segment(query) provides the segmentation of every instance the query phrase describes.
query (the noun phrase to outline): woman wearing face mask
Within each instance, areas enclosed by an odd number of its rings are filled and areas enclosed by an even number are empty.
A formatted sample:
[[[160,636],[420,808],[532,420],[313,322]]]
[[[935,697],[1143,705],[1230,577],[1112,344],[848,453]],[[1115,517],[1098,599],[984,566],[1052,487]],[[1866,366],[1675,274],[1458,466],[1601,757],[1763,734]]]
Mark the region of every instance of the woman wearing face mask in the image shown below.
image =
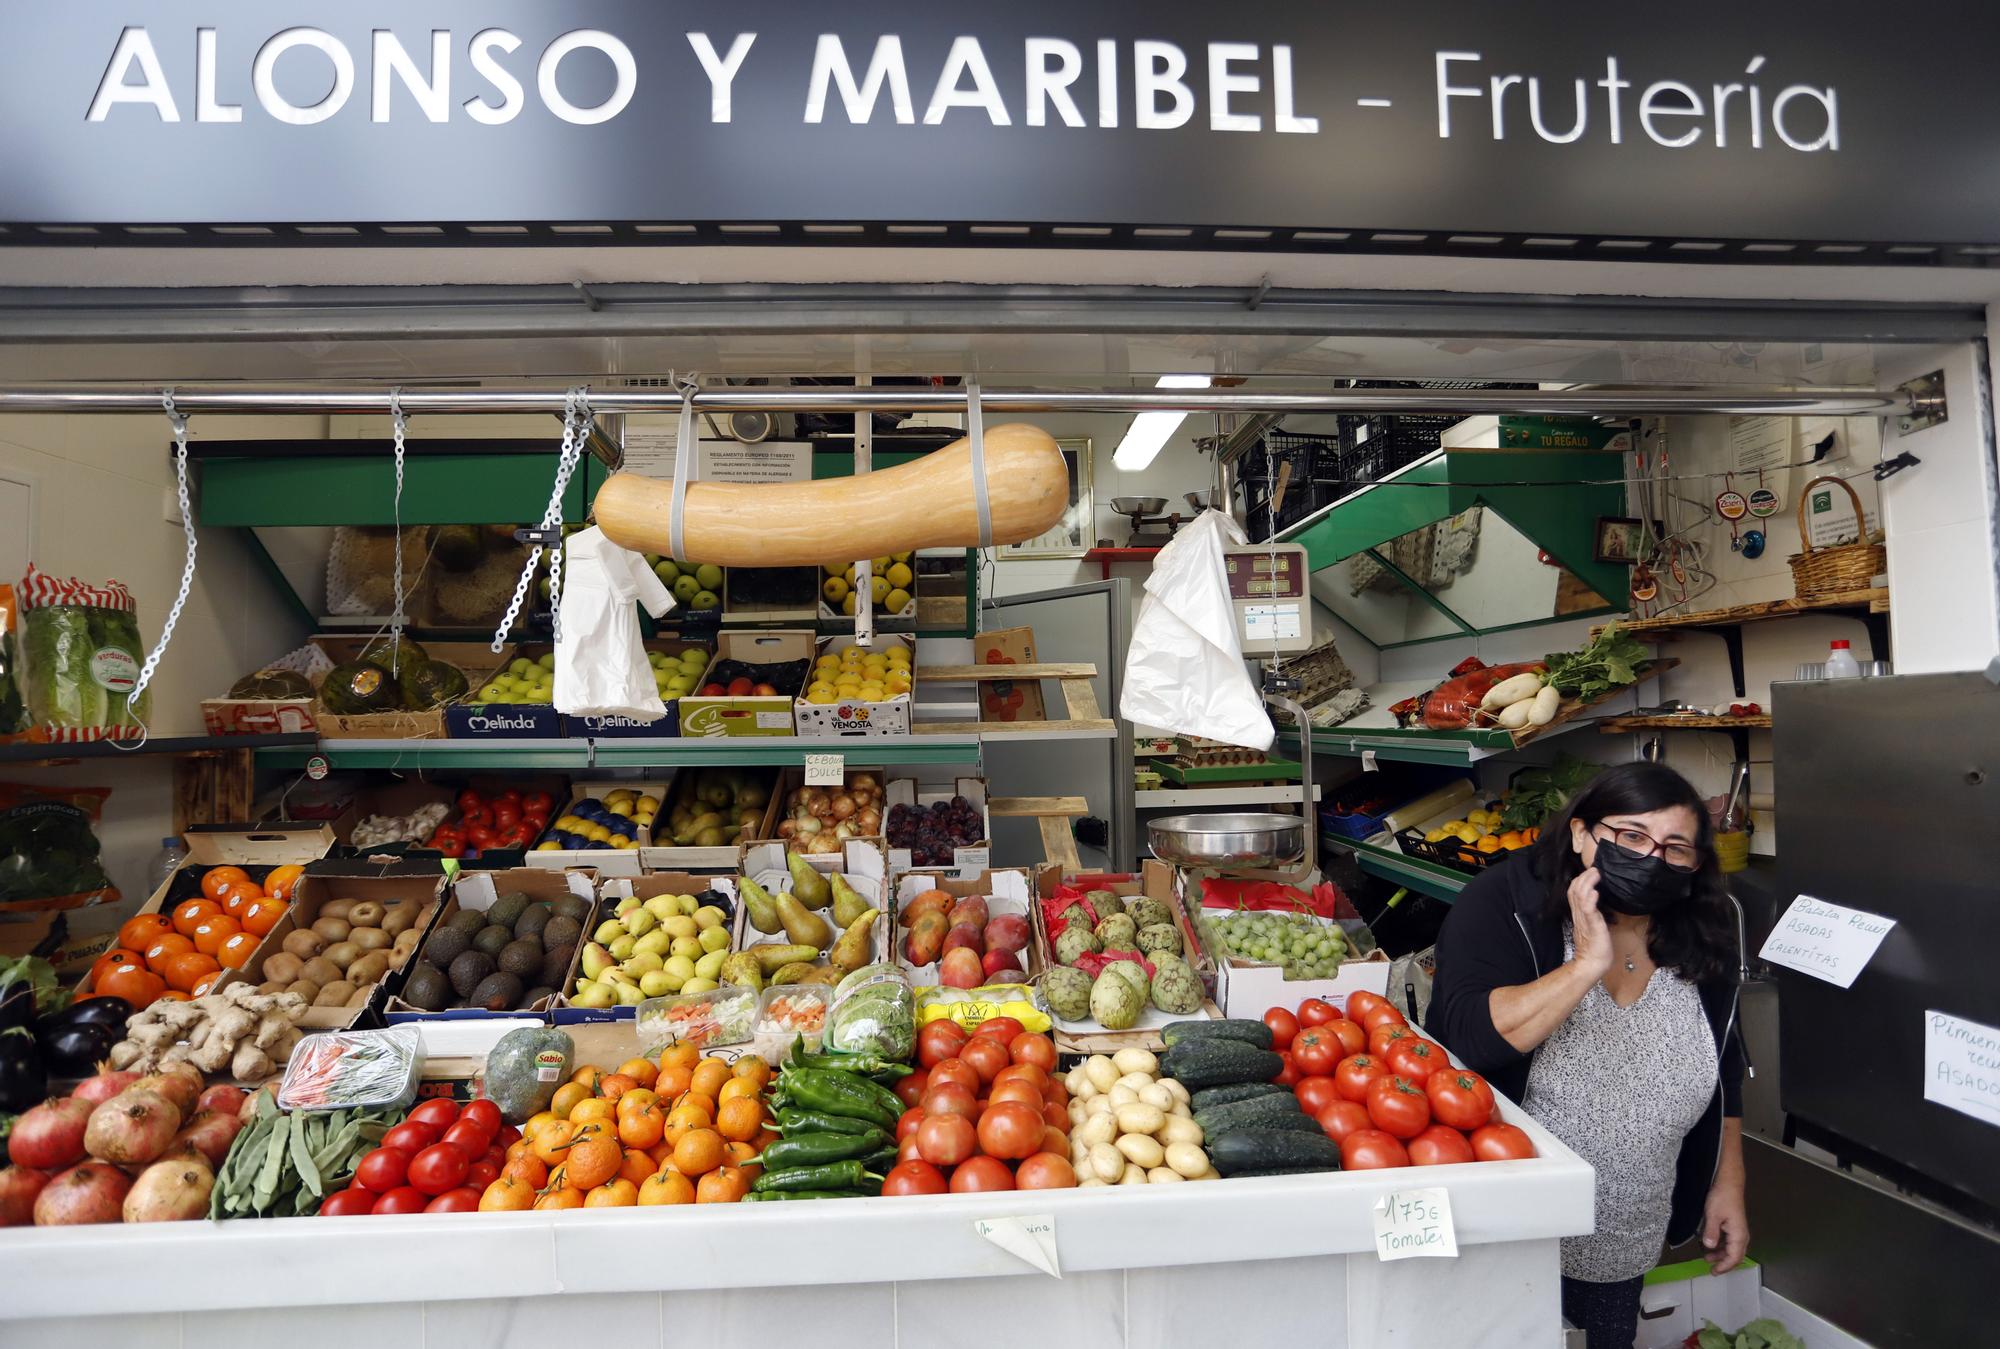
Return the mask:
[[[1635,1337],[1643,1273],[1655,1264],[1663,1247],[1700,1234],[1716,1274],[1738,1265],[1748,1242],[1740,1122],[1741,1040],[1736,1021],[1738,955],[1732,904],[1720,879],[1706,807],[1689,782],[1666,766],[1643,762],[1614,766],[1595,778],[1546,826],[1533,852],[1490,869],[1462,891],[1439,936],[1428,1030],[1596,1168],[1596,1230],[1562,1242],[1562,1304],[1565,1317],[1587,1332],[1590,1349],[1629,1349]]]

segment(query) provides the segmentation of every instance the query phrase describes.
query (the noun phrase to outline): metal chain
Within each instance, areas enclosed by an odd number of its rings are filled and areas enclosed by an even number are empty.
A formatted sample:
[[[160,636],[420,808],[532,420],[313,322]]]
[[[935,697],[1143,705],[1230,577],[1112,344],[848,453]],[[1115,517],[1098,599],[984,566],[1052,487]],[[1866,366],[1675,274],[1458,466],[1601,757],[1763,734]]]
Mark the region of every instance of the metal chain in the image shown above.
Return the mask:
[[[136,749],[144,745],[149,736],[149,729],[137,711],[142,694],[148,687],[171,639],[189,597],[196,565],[197,539],[190,499],[188,472],[188,419],[176,407],[171,387],[162,392],[162,407],[169,421],[174,441],[177,497],[185,541],[185,560],[177,594],[165,620],[159,641],[146,656],[127,700],[128,715],[141,731],[136,742],[112,741],[121,749]]]
[[[560,637],[560,614],[562,551],[560,530],[566,489],[587,443],[591,417],[587,385],[570,388],[565,397],[564,430],[559,452],[559,461],[551,497],[539,527],[545,537],[554,531],[555,543],[550,547],[552,628],[557,641]],[[504,649],[505,639],[514,626],[546,546],[538,541],[533,544],[512,598],[488,649],[496,655]]]
[[[1277,572],[1277,502],[1275,494],[1275,455],[1267,432],[1265,436],[1265,461],[1267,480],[1267,546],[1268,568],[1267,581],[1274,583]],[[1273,613],[1271,630],[1272,646],[1271,660],[1273,676],[1282,676],[1282,658],[1279,648],[1279,635],[1275,612]],[[1309,727],[1302,726],[1295,728],[1302,738],[1309,738]],[[1308,614],[1311,602],[1308,594],[1306,601]]]
[[[404,557],[400,518],[400,505],[405,479],[405,455],[408,418],[401,405],[399,388],[390,391],[393,439],[394,473],[395,480],[393,506],[394,531],[393,542],[394,610],[391,623],[392,677],[399,677],[400,648],[405,619]]]

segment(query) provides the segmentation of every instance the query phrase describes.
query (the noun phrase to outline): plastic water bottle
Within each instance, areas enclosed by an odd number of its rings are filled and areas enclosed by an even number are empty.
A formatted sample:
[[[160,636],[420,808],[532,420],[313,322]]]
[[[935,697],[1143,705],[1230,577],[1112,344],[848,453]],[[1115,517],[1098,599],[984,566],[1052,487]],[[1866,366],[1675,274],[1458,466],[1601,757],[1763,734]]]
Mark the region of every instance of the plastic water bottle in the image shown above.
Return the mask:
[[[149,894],[154,892],[187,860],[188,852],[183,842],[178,836],[162,838],[160,850],[149,863],[148,872]]]
[[[1828,659],[1825,664],[1825,676],[1828,680],[1860,677],[1860,667],[1850,650],[1850,643],[1846,640],[1835,640],[1831,642]]]

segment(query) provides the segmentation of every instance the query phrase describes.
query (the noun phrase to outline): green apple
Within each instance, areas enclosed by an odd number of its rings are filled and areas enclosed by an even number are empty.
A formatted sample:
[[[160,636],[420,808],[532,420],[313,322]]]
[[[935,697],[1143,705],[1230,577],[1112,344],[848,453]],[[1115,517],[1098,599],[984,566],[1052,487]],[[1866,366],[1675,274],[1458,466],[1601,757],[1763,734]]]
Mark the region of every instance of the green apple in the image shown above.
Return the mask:
[[[664,962],[663,971],[676,979],[683,980],[695,977],[698,972],[694,961],[684,956],[672,956]]]
[[[730,936],[726,929],[719,927],[702,928],[697,940],[705,952],[726,952],[730,942]]]
[[[607,944],[626,934],[626,930],[622,922],[615,919],[607,919],[597,928],[593,934],[592,940],[602,944]]]
[[[713,590],[701,589],[694,594],[689,602],[692,608],[699,611],[716,609],[719,605],[719,598]]]
[[[622,916],[628,932],[636,936],[644,936],[659,926],[661,921],[657,915],[642,907],[636,907]]]
[[[535,666],[532,661],[524,657],[516,657],[508,664],[508,671],[513,675],[525,675]]]
[[[719,590],[723,583],[723,569],[715,564],[701,564],[694,570],[701,589],[712,591]]]
[[[585,1008],[602,1009],[614,1006],[617,1001],[617,995],[611,987],[603,983],[592,981],[586,981],[579,984],[578,990],[570,996],[571,1005]]]
[[[701,590],[701,586],[693,576],[683,574],[672,583],[670,589],[676,599],[683,603],[691,603]]]
[[[607,948],[615,959],[621,962],[630,957],[636,948],[637,939],[627,933],[607,944]]]
[[[634,977],[642,977],[646,974],[662,968],[665,964],[662,956],[658,952],[636,951],[618,967]]]
[[[640,977],[640,989],[646,997],[662,997],[677,991],[678,986],[673,979],[662,970],[648,972]]]
[[[699,977],[707,979],[716,979],[726,958],[726,952],[706,952],[694,961],[695,974]]]
[[[670,953],[673,939],[657,928],[636,939],[633,953],[650,952],[664,957]]]
[[[670,586],[681,577],[681,570],[672,560],[668,559],[655,563],[653,569],[660,582]]]
[[[543,672],[553,672],[556,663],[556,659],[553,651],[540,656],[536,663]]]

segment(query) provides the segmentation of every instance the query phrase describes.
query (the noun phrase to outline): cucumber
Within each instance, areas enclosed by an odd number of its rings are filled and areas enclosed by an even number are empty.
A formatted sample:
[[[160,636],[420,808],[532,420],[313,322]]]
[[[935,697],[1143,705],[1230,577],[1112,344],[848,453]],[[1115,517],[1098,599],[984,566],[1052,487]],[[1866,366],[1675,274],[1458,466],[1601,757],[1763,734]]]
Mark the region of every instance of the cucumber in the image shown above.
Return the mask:
[[[1190,1092],[1218,1086],[1264,1082],[1268,1083],[1282,1072],[1283,1061],[1278,1054],[1255,1047],[1241,1040],[1225,1038],[1183,1040],[1171,1047],[1161,1062],[1161,1073],[1181,1082]]]
[[[1309,1174],[1324,1174],[1325,1168],[1313,1166],[1304,1167],[1284,1167],[1257,1169],[1235,1172],[1232,1178],[1252,1178]],[[773,1195],[765,1195],[764,1198],[778,1197]]]
[[[1235,1121],[1219,1126],[1211,1133],[1207,1126],[1203,1125],[1204,1137],[1244,1131],[1267,1132],[1324,1133],[1315,1120],[1301,1112],[1271,1115]],[[1196,1122],[1201,1123],[1200,1117],[1196,1117]]]
[[[1290,1115],[1303,1115],[1302,1108],[1289,1091],[1276,1094],[1258,1096],[1235,1102],[1193,1110],[1193,1117],[1207,1134],[1226,1132],[1231,1127],[1251,1120]]]
[[[1268,1050],[1272,1048],[1272,1037],[1269,1027],[1259,1020],[1214,1018],[1173,1022],[1166,1025],[1162,1032],[1165,1044],[1170,1048],[1182,1043],[1194,1040],[1224,1039],[1247,1043],[1259,1049]]]
[[[1209,1088],[1192,1093],[1191,1105],[1192,1111],[1199,1112],[1218,1106],[1270,1095],[1291,1095],[1291,1089],[1273,1082],[1232,1084]]]
[[[1225,1177],[1279,1169],[1340,1170],[1340,1146],[1316,1130],[1311,1134],[1287,1131],[1236,1130],[1207,1141],[1206,1146],[1216,1170]]]

